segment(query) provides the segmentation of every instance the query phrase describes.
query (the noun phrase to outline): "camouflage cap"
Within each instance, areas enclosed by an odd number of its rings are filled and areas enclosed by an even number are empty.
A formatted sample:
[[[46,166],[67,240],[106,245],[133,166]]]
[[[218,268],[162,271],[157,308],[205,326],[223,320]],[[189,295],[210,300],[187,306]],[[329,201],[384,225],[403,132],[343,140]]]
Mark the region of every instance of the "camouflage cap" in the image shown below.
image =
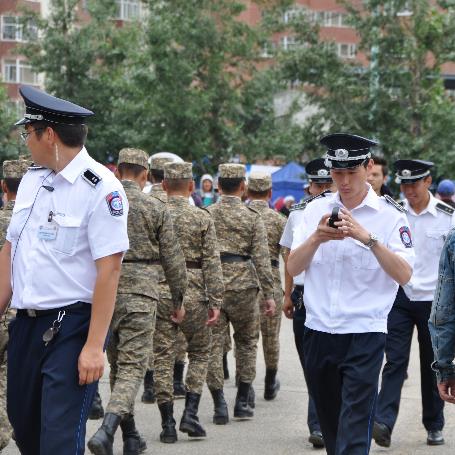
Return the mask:
[[[28,170],[28,168],[32,165],[32,161],[20,159],[18,160],[11,160],[3,162],[3,178],[22,178]]]
[[[244,178],[245,176],[245,166],[241,164],[229,163],[223,163],[225,164],[220,164],[218,168],[219,172],[219,177],[222,178]]]
[[[258,173],[253,173],[249,175],[248,184],[248,189],[255,192],[262,192],[267,191],[272,188],[272,180],[270,174]]]
[[[143,167],[148,170],[148,156],[146,152],[140,149],[132,148],[124,148],[120,150],[118,160],[118,165],[123,163],[130,164],[135,164]]]
[[[192,170],[192,163],[186,162],[172,162],[166,164],[164,170],[164,179],[193,179]]]
[[[155,157],[151,159],[150,165],[150,169],[161,171],[164,171],[164,168],[167,163],[169,163],[173,162],[173,159],[168,157]]]

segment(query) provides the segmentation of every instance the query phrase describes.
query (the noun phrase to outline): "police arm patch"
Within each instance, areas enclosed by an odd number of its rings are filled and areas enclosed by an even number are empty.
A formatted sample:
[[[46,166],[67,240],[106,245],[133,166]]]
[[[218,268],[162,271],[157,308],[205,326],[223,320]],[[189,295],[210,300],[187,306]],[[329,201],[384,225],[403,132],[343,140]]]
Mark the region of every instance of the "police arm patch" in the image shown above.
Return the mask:
[[[123,214],[123,201],[121,196],[119,192],[115,191],[108,194],[105,199],[109,209],[111,215],[114,216],[122,216]]]
[[[406,248],[412,248],[412,242],[411,233],[409,227],[405,226],[401,226],[399,230],[401,240],[403,244]]]

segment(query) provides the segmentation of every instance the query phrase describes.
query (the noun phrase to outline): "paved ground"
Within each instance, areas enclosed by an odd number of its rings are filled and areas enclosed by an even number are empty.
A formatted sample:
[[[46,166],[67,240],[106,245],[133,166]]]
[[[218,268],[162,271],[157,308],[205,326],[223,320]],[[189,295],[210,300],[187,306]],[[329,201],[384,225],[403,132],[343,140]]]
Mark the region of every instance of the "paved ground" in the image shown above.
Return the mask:
[[[210,395],[205,390],[202,401],[200,413],[201,421],[205,425],[208,436],[205,440],[189,441],[186,435],[180,433],[178,444],[166,445],[159,442],[160,423],[157,405],[145,405],[138,401],[136,408],[138,427],[147,440],[148,448],[147,453],[198,455],[236,455],[241,454],[280,455],[326,453],[315,449],[307,442],[308,432],[305,422],[306,420],[307,392],[293,342],[291,322],[284,319],[282,326],[282,351],[280,376],[282,387],[277,399],[272,402],[267,402],[262,399],[264,370],[262,351],[258,357],[258,372],[255,386],[257,397],[256,413],[253,421],[233,422],[224,427],[216,426],[211,423],[212,407]],[[376,454],[405,455],[446,455],[455,453],[455,406],[447,406],[446,413],[445,446],[431,448],[425,444],[426,434],[421,424],[420,387],[417,346],[414,340],[409,378],[404,385],[401,411],[390,449],[381,449],[373,443],[371,453]],[[228,380],[225,389],[231,413],[234,401],[235,391],[233,380]],[[96,431],[100,421],[89,421],[87,431],[88,438]],[[104,402],[108,397],[108,384],[105,376],[101,383],[101,392]],[[122,454],[121,445],[121,435],[117,433],[115,455]],[[13,443],[3,453],[9,455],[19,454]],[[178,420],[181,416],[183,401],[179,400],[176,405],[176,414]],[[232,373],[235,369],[232,355],[229,359]]]

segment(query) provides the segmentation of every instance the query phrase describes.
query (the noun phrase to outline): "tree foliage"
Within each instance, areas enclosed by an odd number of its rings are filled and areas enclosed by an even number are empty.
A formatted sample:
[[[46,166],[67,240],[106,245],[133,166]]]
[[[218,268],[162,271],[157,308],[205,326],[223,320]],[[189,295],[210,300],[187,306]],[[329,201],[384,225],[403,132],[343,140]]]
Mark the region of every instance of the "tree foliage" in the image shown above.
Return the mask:
[[[348,19],[357,32],[359,39],[358,51],[366,64],[339,59],[334,46],[320,39],[319,26],[309,21],[305,15],[300,16],[292,25],[301,44],[298,49],[281,56],[280,76],[289,81],[299,80],[309,103],[318,109],[308,118],[303,127],[303,134],[307,148],[313,156],[322,152],[316,141],[324,131],[346,131],[377,138],[380,142],[383,154],[390,159],[409,157],[434,160],[439,166],[439,172],[446,171],[453,174],[455,170],[455,128],[455,106],[444,90],[442,70],[445,62],[455,61],[455,13],[449,2],[422,0],[366,0],[362,2],[339,1],[349,12]],[[404,13],[406,4],[412,8]]]
[[[17,158],[20,151],[19,137],[14,133],[13,128],[14,122],[17,120],[14,115],[14,111],[8,99],[5,87],[0,82],[0,160],[2,163],[5,159],[12,158]]]

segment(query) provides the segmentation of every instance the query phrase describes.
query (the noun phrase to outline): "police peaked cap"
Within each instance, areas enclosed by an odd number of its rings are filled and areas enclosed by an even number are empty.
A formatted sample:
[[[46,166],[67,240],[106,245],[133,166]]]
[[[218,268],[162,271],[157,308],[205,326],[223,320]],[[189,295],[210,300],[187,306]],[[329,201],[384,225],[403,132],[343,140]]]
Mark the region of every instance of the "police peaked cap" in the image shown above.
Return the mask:
[[[428,161],[408,159],[403,159],[395,161],[394,165],[396,172],[395,176],[396,178],[396,183],[403,184],[409,183],[413,183],[430,175],[430,170],[434,165],[434,163]]]
[[[325,163],[327,167],[337,169],[343,169],[356,167],[362,164],[367,159],[371,158],[371,147],[377,146],[378,142],[356,135],[344,133],[335,133],[323,137],[320,141],[321,144],[327,147],[327,152],[325,158]]]
[[[38,121],[42,121],[61,124],[74,125],[84,124],[86,118],[95,114],[91,111],[73,103],[50,95],[32,86],[22,86],[19,91],[25,103],[26,111],[24,117],[15,124],[16,126],[29,124]]]
[[[308,179],[317,183],[331,183],[333,182],[332,178],[330,174],[330,168],[325,165],[325,158],[317,158],[307,163],[305,167],[306,174]]]

